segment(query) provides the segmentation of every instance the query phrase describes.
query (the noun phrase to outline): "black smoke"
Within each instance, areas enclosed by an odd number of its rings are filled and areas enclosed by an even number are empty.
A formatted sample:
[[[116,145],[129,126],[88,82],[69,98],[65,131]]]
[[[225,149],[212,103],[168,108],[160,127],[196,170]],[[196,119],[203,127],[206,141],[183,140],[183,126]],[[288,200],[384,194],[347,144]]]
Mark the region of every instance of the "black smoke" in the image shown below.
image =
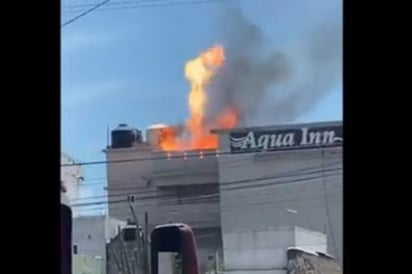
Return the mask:
[[[313,18],[309,18],[303,29],[295,39],[288,41],[279,41],[278,45],[268,50],[269,43],[263,31],[246,17],[240,9],[233,9],[225,13],[221,30],[226,58],[225,64],[215,77],[208,89],[209,101],[207,107],[207,116],[211,120],[228,107],[236,107],[239,111],[239,126],[263,125],[290,122],[309,111],[321,99],[335,87],[341,85],[342,73],[342,26],[340,1],[334,1],[337,5],[329,10],[325,9],[324,13],[314,13]],[[293,24],[293,14],[289,14],[291,20]]]

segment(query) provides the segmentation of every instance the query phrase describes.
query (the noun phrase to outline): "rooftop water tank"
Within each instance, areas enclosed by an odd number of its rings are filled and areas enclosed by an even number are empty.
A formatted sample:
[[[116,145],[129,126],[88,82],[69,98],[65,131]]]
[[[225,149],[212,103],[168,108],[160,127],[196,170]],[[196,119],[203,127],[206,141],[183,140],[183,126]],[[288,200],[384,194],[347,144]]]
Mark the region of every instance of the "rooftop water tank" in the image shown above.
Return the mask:
[[[151,146],[156,147],[159,145],[159,139],[163,130],[167,128],[168,128],[168,126],[163,124],[155,124],[147,128],[146,133],[146,139],[147,143]]]
[[[138,130],[130,127],[126,124],[119,124],[119,126],[111,132],[111,148],[115,149],[116,148],[127,148],[132,147],[134,142],[141,143],[142,141],[141,132]]]

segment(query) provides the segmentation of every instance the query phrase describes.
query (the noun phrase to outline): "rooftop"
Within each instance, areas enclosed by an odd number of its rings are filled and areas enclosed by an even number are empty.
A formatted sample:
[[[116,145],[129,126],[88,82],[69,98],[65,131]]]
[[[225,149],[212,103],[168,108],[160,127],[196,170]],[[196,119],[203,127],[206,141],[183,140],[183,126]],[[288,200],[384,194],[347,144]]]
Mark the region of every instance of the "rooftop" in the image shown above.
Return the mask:
[[[289,129],[307,127],[323,127],[338,126],[342,126],[342,121],[328,121],[326,122],[318,122],[306,123],[292,124],[294,123],[275,125],[260,126],[250,127],[231,128],[223,129],[212,129],[210,133],[217,134],[231,132],[257,131],[258,130],[274,130]]]

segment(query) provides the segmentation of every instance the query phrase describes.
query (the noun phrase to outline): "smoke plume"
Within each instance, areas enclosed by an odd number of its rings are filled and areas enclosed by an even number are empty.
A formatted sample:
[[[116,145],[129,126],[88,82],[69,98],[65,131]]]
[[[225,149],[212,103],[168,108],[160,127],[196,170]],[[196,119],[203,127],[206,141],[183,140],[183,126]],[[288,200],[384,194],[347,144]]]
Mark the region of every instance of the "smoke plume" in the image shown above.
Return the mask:
[[[235,107],[239,113],[239,119],[238,126],[264,125],[291,122],[308,111],[321,99],[334,88],[341,84],[342,72],[342,25],[340,15],[340,9],[313,15],[313,20],[309,19],[296,37],[287,41],[279,41],[273,48],[267,49],[269,44],[262,30],[255,24],[249,21],[240,10],[236,8],[225,15],[222,33],[224,37],[224,43],[226,58],[225,64],[213,80],[208,90],[209,101],[206,112],[211,119],[229,107]],[[293,15],[290,20],[293,25]]]

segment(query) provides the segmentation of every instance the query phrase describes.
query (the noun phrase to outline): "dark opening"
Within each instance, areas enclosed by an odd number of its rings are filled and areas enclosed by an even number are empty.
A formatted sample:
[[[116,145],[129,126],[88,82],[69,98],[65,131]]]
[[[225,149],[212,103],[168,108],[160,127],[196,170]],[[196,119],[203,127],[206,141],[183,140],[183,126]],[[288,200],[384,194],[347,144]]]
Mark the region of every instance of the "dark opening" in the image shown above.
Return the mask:
[[[123,240],[127,242],[128,241],[135,241],[136,239],[136,228],[124,228],[123,231]]]

